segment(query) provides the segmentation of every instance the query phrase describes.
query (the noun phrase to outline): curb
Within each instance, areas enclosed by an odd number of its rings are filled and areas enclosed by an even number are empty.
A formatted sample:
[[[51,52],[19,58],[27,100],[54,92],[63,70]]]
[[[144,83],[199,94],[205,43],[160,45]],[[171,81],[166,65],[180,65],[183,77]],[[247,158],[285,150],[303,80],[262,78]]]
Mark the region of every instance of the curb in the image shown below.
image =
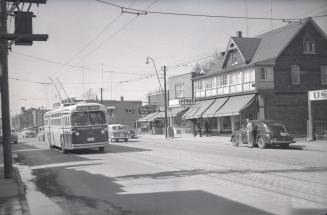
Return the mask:
[[[26,195],[25,189],[26,189],[25,185],[22,180],[17,166],[15,164],[13,169],[14,171],[14,179],[17,183],[19,194],[19,201],[21,208],[22,214],[25,215],[30,215],[30,211],[27,200]]]

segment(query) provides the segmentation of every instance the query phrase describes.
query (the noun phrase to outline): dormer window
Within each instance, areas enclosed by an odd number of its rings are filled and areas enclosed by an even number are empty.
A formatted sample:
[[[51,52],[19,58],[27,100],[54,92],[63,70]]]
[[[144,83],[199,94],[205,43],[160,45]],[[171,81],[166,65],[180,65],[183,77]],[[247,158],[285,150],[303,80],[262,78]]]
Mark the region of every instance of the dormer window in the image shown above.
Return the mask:
[[[304,44],[304,54],[316,54],[315,41],[304,41],[303,46]]]
[[[307,35],[304,37],[303,44],[303,53],[306,54],[316,54],[316,45],[315,41],[313,37],[309,35]]]
[[[234,65],[238,63],[237,60],[237,58],[236,51],[232,51],[231,56],[232,65]]]

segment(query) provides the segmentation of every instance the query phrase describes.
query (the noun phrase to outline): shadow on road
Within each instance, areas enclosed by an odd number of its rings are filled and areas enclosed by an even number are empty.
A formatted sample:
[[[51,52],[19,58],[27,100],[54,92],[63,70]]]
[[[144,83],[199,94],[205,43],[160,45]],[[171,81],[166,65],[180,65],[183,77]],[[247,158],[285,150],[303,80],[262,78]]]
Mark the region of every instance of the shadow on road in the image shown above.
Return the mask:
[[[169,178],[186,177],[199,175],[218,174],[223,174],[221,175],[230,174],[254,174],[259,173],[263,174],[268,173],[294,173],[298,172],[302,173],[309,172],[325,172],[327,171],[327,167],[306,167],[308,168],[298,169],[283,169],[261,170],[238,170],[234,169],[214,170],[193,169],[191,170],[183,170],[173,171],[161,172],[150,174],[139,174],[122,176],[116,177],[116,179],[123,180],[145,179],[147,178],[156,179],[165,179]]]
[[[79,171],[62,167],[56,167],[56,168],[37,170],[32,174],[36,176],[35,182],[39,190],[65,209],[65,212],[74,212],[74,214],[79,214],[79,210],[85,214],[119,214],[132,214],[147,215],[154,214],[158,215],[197,214],[205,215],[214,214],[222,214],[227,215],[231,214],[258,215],[265,215],[270,213],[229,199],[200,190],[176,191],[145,193],[123,193],[127,191],[116,179],[97,174],[91,174],[85,171]]]
[[[127,153],[136,152],[153,151],[149,149],[139,148],[128,146],[121,145],[115,144],[109,144],[109,146],[105,148],[105,150],[104,152],[100,152],[96,149],[87,149],[73,150],[69,153],[74,154],[80,155],[85,154],[97,154],[102,153],[106,154],[111,153]]]

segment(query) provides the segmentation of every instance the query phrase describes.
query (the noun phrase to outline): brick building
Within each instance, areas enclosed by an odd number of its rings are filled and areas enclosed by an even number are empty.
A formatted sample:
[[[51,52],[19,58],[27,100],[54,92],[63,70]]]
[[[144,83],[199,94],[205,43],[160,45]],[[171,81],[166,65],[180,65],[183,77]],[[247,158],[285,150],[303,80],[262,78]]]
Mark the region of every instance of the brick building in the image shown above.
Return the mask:
[[[107,111],[108,123],[110,124],[117,123],[121,124],[126,125],[132,128],[136,128],[137,126],[137,120],[141,118],[143,116],[142,115],[138,113],[138,108],[142,106],[142,101],[125,101],[122,96],[120,100],[103,100],[101,103],[107,107]],[[89,101],[86,102],[99,102],[91,100]]]
[[[42,108],[31,108],[26,110],[25,108],[21,108],[21,113],[17,115],[12,117],[12,122],[11,122],[13,130],[14,129],[20,131],[24,129],[25,128],[36,127],[43,126],[44,124],[44,114],[50,110],[45,110]]]
[[[308,90],[327,89],[327,37],[313,19],[309,18],[298,22],[293,22],[272,31],[253,37],[243,37],[240,31],[236,37],[230,37],[226,50],[221,55],[220,61],[210,70],[205,74],[197,74],[192,78],[193,86],[193,97],[197,103],[183,115],[184,119],[194,122],[199,119],[208,127],[212,133],[228,133],[239,128],[246,118],[255,119],[273,119],[286,123],[290,133],[306,135],[308,112]],[[314,119],[327,123],[327,101],[322,101],[314,105]],[[178,77],[169,79],[170,83],[178,82]]]

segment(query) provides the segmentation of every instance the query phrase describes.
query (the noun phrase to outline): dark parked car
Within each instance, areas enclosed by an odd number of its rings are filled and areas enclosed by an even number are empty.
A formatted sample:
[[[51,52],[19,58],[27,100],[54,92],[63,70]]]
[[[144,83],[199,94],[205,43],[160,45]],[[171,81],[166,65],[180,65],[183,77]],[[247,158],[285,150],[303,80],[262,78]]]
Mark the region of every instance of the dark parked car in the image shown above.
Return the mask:
[[[14,143],[18,143],[18,136],[16,132],[14,131],[16,130],[11,130],[11,135],[10,142]],[[3,141],[3,135],[2,131],[3,132],[1,128],[0,130],[0,143],[4,142]]]
[[[295,142],[292,136],[288,133],[285,125],[279,122],[270,120],[258,120],[253,122],[256,129],[255,140],[255,145],[259,147],[260,148],[266,148],[268,144],[269,145],[279,145],[283,147],[289,147],[289,144],[294,143],[296,143]],[[240,143],[247,144],[247,135],[245,127],[232,133],[231,140],[231,141],[234,146],[238,146]]]

